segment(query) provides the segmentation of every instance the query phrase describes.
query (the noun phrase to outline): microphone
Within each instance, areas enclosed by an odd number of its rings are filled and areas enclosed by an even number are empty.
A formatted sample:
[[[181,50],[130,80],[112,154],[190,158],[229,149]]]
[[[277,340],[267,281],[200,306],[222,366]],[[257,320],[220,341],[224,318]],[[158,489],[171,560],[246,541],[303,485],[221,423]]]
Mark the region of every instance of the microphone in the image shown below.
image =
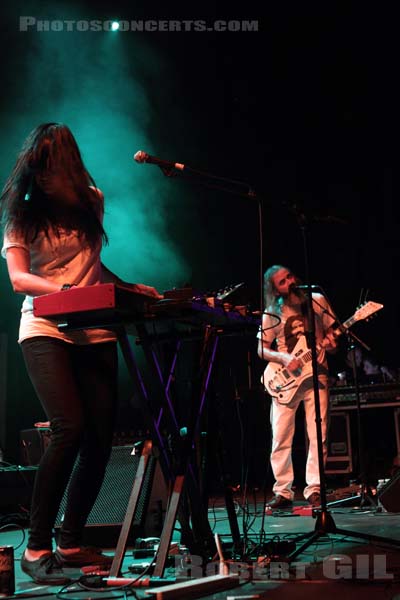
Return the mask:
[[[185,169],[185,165],[180,163],[176,163],[158,158],[150,155],[142,150],[138,150],[133,157],[136,162],[141,163],[145,163],[154,164],[162,168],[172,168],[183,171]]]
[[[320,286],[316,285],[299,285],[291,284],[290,287],[291,289],[296,290],[306,290],[310,288],[313,290],[320,289]]]

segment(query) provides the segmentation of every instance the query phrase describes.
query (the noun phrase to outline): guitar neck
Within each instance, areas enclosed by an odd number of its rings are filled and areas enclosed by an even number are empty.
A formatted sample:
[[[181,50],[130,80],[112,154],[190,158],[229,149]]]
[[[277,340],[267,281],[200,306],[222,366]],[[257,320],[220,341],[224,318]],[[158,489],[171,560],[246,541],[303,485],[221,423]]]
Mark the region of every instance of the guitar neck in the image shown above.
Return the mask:
[[[333,331],[334,335],[338,336],[345,333],[349,329],[360,319],[356,317],[356,313],[353,315],[342,324]]]
[[[334,330],[333,329],[333,334],[337,337],[342,334],[346,332],[353,324],[361,320],[367,319],[372,315],[383,308],[384,305],[370,301],[366,303],[361,307],[348,319],[342,324]],[[311,349],[310,349],[301,357],[300,361],[304,364],[310,361],[312,356]],[[325,343],[325,339],[317,345],[317,353],[319,353],[324,349]]]
[[[342,324],[334,330],[335,335],[345,333],[347,329],[349,329],[353,324],[357,322],[357,320],[356,315],[354,315],[348,319]]]
[[[347,331],[356,320],[353,316],[345,322],[340,326],[336,328],[333,332],[335,336],[341,335]],[[310,361],[312,357],[311,349],[308,350],[310,351],[303,355],[303,356],[300,360],[304,364]],[[324,340],[317,345],[316,349],[318,355],[324,348]]]

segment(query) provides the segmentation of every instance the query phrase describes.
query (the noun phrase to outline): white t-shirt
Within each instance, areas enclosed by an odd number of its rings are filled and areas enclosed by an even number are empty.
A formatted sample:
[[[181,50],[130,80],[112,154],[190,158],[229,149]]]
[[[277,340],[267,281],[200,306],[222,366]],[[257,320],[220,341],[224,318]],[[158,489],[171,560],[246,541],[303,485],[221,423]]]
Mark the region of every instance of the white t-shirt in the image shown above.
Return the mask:
[[[14,247],[24,248],[30,255],[31,273],[58,284],[61,288],[63,284],[68,283],[83,286],[95,285],[101,283],[101,266],[100,253],[102,244],[100,240],[95,248],[91,248],[75,231],[67,231],[61,229],[58,237],[49,228],[48,237],[41,231],[33,243],[27,244],[21,236],[11,230],[5,232],[1,254],[4,259],[8,249]],[[50,336],[72,343],[81,344],[96,343],[117,340],[114,332],[102,329],[94,329],[66,332],[58,331],[57,323],[61,322],[34,316],[33,311],[33,297],[26,295],[22,305],[18,344],[26,339],[38,336]]]
[[[304,335],[305,329],[305,317],[302,313],[300,301],[298,304],[291,305],[283,304],[281,312],[279,316],[281,320],[267,314],[263,314],[262,324],[256,338],[261,339],[270,345],[275,344],[277,351],[292,354],[300,336]],[[313,306],[315,314],[316,332],[316,339],[318,344],[322,341],[327,331],[336,320],[331,316],[332,311],[325,297],[320,294],[312,294],[313,300]],[[325,352],[322,352],[319,357],[320,363],[326,365]]]

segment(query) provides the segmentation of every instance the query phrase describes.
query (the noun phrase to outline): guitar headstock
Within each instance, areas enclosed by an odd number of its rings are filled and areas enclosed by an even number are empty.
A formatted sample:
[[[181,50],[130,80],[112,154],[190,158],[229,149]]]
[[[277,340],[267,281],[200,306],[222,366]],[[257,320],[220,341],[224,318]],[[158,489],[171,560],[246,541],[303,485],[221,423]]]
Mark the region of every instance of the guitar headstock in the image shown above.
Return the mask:
[[[384,305],[382,304],[371,301],[368,301],[359,307],[356,311],[353,317],[353,321],[367,320],[377,313],[378,311],[382,309]]]

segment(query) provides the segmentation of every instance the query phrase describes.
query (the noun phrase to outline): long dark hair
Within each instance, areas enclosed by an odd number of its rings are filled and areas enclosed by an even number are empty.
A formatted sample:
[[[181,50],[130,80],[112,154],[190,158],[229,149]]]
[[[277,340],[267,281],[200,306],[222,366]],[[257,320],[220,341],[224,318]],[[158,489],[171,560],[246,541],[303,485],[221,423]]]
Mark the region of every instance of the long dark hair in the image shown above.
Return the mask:
[[[99,218],[103,200],[97,189],[94,181],[84,165],[78,145],[70,129],[62,123],[49,122],[37,126],[27,137],[18,156],[16,163],[3,189],[0,199],[0,216],[3,229],[16,231],[22,235],[27,243],[32,243],[42,231],[48,236],[50,229],[58,236],[60,224],[52,208],[52,201],[37,183],[37,177],[48,172],[62,172],[76,195],[77,204],[69,210],[70,223],[92,248],[101,241],[108,243],[107,236]]]
[[[267,269],[264,275],[264,290],[265,310],[271,312],[280,314],[282,310],[283,302],[283,298],[278,294],[273,282],[273,277],[278,271],[283,270],[287,270],[291,272],[291,270],[284,266],[277,264],[279,265],[274,265]],[[295,280],[297,285],[301,283],[301,280],[295,275]],[[299,296],[302,300],[304,295],[300,292]]]

